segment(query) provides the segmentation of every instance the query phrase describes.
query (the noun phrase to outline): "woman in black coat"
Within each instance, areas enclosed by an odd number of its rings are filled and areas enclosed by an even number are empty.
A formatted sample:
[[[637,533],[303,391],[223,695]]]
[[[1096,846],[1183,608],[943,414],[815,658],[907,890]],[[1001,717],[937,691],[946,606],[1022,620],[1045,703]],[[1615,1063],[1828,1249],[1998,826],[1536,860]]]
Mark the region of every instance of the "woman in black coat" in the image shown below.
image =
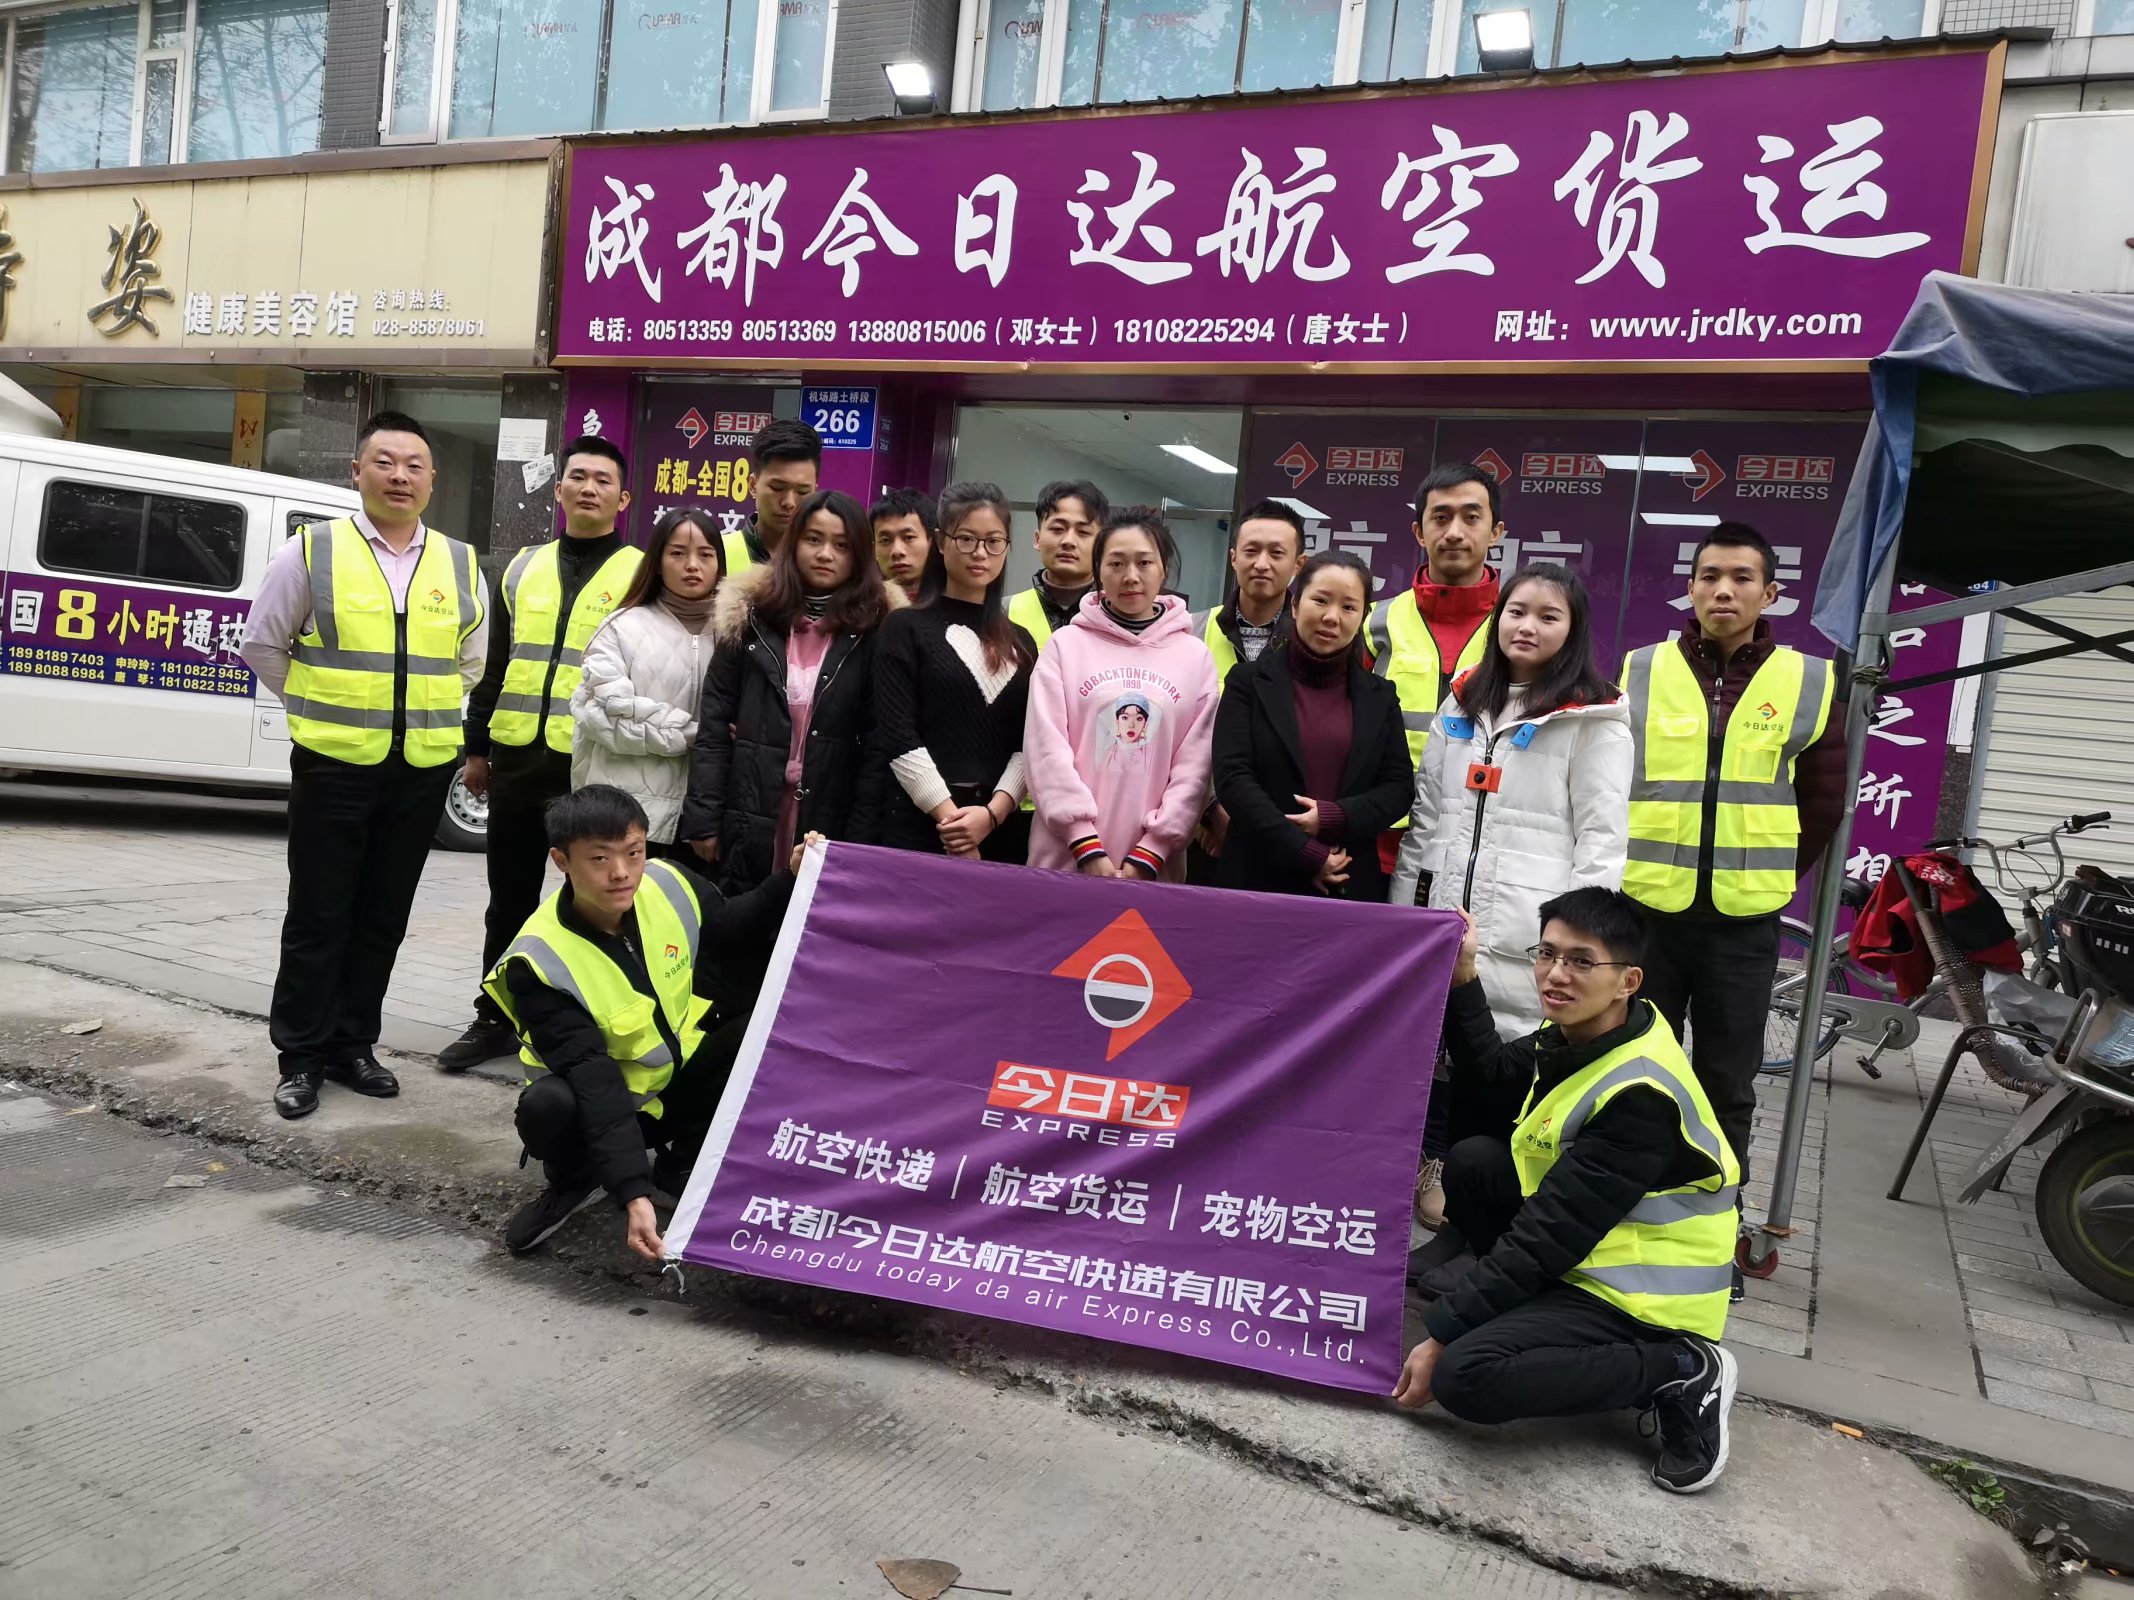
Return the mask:
[[[885,587],[875,563],[865,513],[855,500],[838,492],[818,492],[802,504],[792,531],[767,561],[721,583],[710,627],[715,650],[706,676],[697,744],[677,835],[717,870],[721,888],[733,895],[764,881],[804,834],[873,843],[880,825],[883,767],[874,750],[872,662],[878,624],[904,596]]]
[[[1313,557],[1302,573],[1289,640],[1230,672],[1216,720],[1212,766],[1216,796],[1231,818],[1216,881],[1228,887],[1283,893],[1319,893],[1359,901],[1384,902],[1389,884],[1378,853],[1379,834],[1408,813],[1414,773],[1395,687],[1364,668],[1358,640],[1369,602],[1371,574],[1360,558],[1332,550]]]

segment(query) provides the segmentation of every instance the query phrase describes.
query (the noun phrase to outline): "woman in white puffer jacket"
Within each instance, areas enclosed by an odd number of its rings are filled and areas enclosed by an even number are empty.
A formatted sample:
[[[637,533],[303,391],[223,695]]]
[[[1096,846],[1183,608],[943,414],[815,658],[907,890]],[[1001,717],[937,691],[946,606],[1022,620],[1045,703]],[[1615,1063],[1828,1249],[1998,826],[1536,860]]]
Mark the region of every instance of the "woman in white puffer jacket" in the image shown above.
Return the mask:
[[[1592,664],[1587,591],[1575,573],[1555,563],[1535,563],[1507,581],[1488,625],[1491,644],[1481,663],[1459,679],[1434,720],[1418,774],[1409,830],[1402,844],[1389,897],[1394,904],[1415,904],[1420,876],[1430,874],[1429,906],[1467,909],[1479,929],[1481,979],[1501,1035],[1510,1039],[1536,1030],[1542,1022],[1530,949],[1538,942],[1540,907],[1575,886],[1619,888],[1625,861],[1633,746],[1628,709],[1619,692]]]
[[[647,812],[652,854],[675,855],[688,849],[675,844],[676,826],[688,786],[690,754],[696,740],[703,682],[713,649],[703,634],[722,573],[715,521],[703,513],[682,507],[661,518],[635,582],[586,646],[581,681],[573,696],[572,788],[609,783],[633,795]]]

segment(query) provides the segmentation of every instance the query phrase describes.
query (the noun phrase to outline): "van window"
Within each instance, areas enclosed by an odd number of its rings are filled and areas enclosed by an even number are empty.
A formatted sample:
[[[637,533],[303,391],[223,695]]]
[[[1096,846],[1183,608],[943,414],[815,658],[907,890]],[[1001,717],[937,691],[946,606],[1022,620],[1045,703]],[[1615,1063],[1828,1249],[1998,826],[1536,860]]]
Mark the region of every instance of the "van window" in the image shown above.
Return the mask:
[[[235,590],[242,579],[246,511],[242,506],[159,492],[152,493],[109,485],[56,481],[47,487],[38,553],[41,566],[52,569],[218,590]]]
[[[336,520],[340,514],[329,512],[294,511],[287,514],[286,538],[296,538],[306,525],[326,525]]]

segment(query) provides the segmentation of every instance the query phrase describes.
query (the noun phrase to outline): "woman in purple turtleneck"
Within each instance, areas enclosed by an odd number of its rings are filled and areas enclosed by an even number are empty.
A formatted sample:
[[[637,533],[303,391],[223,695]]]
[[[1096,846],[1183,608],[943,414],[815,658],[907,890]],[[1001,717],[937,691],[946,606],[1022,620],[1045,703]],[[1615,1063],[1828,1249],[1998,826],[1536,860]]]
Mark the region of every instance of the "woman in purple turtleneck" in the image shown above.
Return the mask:
[[[1310,559],[1301,576],[1289,640],[1231,671],[1216,719],[1213,762],[1216,797],[1232,818],[1217,880],[1227,887],[1383,902],[1388,888],[1374,841],[1408,809],[1414,778],[1396,689],[1364,667],[1358,639],[1372,592],[1370,570],[1353,554],[1329,550]]]

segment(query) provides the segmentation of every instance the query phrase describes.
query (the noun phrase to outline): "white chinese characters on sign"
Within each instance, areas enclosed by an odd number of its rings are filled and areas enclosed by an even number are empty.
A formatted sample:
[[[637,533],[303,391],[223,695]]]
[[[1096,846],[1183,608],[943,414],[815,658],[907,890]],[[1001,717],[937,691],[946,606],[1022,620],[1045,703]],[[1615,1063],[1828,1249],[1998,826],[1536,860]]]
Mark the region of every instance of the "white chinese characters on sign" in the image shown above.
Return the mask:
[[[1145,286],[1174,281],[1190,274],[1190,264],[1168,260],[1173,247],[1171,234],[1162,226],[1142,220],[1149,210],[1175,193],[1175,185],[1157,176],[1157,158],[1136,150],[1137,174],[1132,194],[1119,204],[1104,206],[1104,214],[1113,231],[1102,246],[1095,243],[1091,233],[1096,208],[1082,200],[1067,201],[1067,210],[1075,221],[1080,244],[1070,252],[1069,263],[1074,266],[1098,264],[1110,266]],[[1110,177],[1094,169],[1086,169],[1078,195],[1103,194],[1110,190]],[[1133,259],[1122,253],[1137,244],[1147,247],[1163,260]]]
[[[848,299],[857,291],[861,277],[860,258],[883,245],[895,255],[908,258],[919,254],[918,245],[894,225],[866,190],[868,175],[866,168],[855,167],[853,176],[819,233],[803,253],[803,260],[820,256],[826,264],[842,268],[841,294]]]
[[[742,268],[744,305],[753,305],[758,264],[776,269],[783,261],[785,235],[774,214],[787,189],[787,179],[780,173],[767,182],[737,182],[731,164],[722,163],[719,183],[703,193],[708,216],[697,228],[676,234],[676,245],[681,248],[698,247],[682,269],[685,277],[701,270],[706,279],[731,290],[737,268]]]
[[[1828,227],[1849,217],[1863,216],[1879,222],[1887,212],[1888,194],[1868,177],[1883,165],[1883,157],[1866,147],[1883,132],[1883,124],[1871,115],[1826,127],[1833,143],[1827,150],[1804,161],[1799,170],[1800,185],[1810,194],[1799,210],[1806,232],[1785,229],[1775,213],[1781,189],[1777,181],[1763,174],[1746,174],[1742,183],[1754,197],[1764,231],[1743,240],[1753,254],[1781,246],[1801,247],[1827,254],[1877,260],[1927,244],[1931,236],[1917,230],[1868,236],[1826,234]],[[1792,142],[1782,137],[1762,134],[1758,140],[1764,165],[1789,159],[1796,153]]]
[[[1336,188],[1334,175],[1325,171],[1326,153],[1322,148],[1298,146],[1294,150],[1297,168],[1277,191],[1254,151],[1242,149],[1243,167],[1230,192],[1222,227],[1198,239],[1196,254],[1215,255],[1224,277],[1236,266],[1249,282],[1257,283],[1264,272],[1278,269],[1287,255],[1294,276],[1306,282],[1330,282],[1346,276],[1351,262],[1338,240],[1330,239],[1328,255],[1316,262],[1309,259],[1318,228],[1325,218],[1322,197]]]
[[[651,185],[640,182],[632,189],[614,177],[603,180],[615,196],[615,206],[603,213],[596,204],[592,214],[585,265],[586,282],[593,281],[596,275],[611,280],[624,264],[633,265],[648,296],[657,304],[661,298],[661,271],[648,268],[643,256],[643,247],[650,230],[649,221],[640,215],[644,203],[656,198]]]
[[[1386,280],[1395,284],[1440,271],[1465,271],[1492,277],[1497,267],[1486,253],[1459,251],[1471,232],[1463,218],[1483,203],[1475,180],[1503,176],[1519,169],[1519,157],[1507,144],[1465,146],[1453,130],[1433,125],[1439,151],[1418,158],[1401,151],[1381,191],[1380,207],[1390,212],[1399,204],[1402,223],[1417,223],[1410,241],[1425,253],[1420,258],[1385,268]],[[1451,179],[1449,191],[1436,174],[1448,168]],[[1401,197],[1413,180],[1414,192],[1403,204]],[[1440,212],[1434,208],[1449,194],[1450,204]]]
[[[1702,160],[1688,154],[1668,161],[1659,158],[1688,135],[1689,125],[1679,113],[1670,112],[1664,124],[1648,110],[1637,110],[1630,115],[1615,181],[1601,208],[1598,233],[1601,261],[1574,281],[1583,286],[1607,275],[1626,257],[1651,287],[1665,287],[1665,267],[1652,251],[1659,224],[1659,197],[1654,185],[1685,177],[1702,169]],[[1553,193],[1558,202],[1575,192],[1574,213],[1582,227],[1590,225],[1601,183],[1600,168],[1616,152],[1613,138],[1596,129],[1579,161],[1556,182]]]
[[[969,195],[959,195],[954,246],[954,262],[959,273],[983,268],[992,286],[997,288],[1005,276],[1011,261],[1014,216],[1018,198],[1018,186],[1007,176],[993,173],[976,185]],[[979,201],[991,202],[990,214],[979,211]]]

